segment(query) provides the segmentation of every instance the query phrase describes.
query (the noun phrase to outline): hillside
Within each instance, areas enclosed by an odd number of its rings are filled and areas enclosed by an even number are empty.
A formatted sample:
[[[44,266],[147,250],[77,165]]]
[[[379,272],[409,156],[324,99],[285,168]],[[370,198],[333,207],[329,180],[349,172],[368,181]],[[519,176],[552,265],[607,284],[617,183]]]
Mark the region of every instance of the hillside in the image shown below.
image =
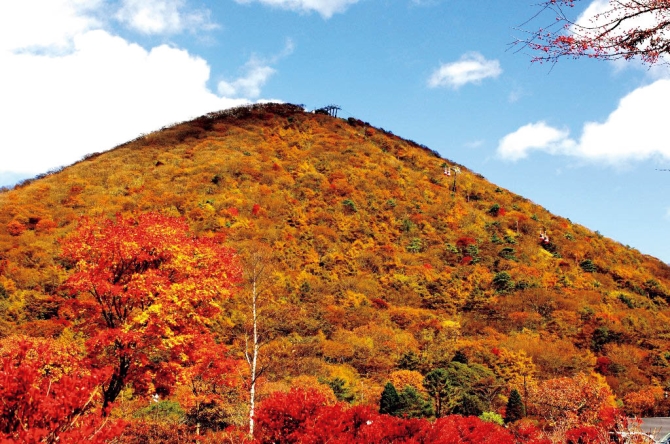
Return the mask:
[[[20,332],[33,336],[58,337],[66,325],[59,321],[60,287],[69,272],[61,260],[58,240],[72,231],[80,217],[151,212],[184,217],[195,234],[223,233],[227,244],[243,256],[263,243],[273,252],[261,314],[263,380],[261,396],[299,377],[337,385],[355,402],[376,402],[387,379],[405,369],[423,375],[435,368],[447,366],[455,357],[490,368],[505,385],[504,391],[492,397],[493,408],[505,402],[509,387],[522,387],[524,383],[593,372],[601,374],[618,399],[632,414],[668,413],[663,395],[670,377],[670,266],[556,215],[417,144],[356,119],[343,120],[320,114],[306,113],[298,106],[269,104],[226,111],[174,125],[0,193],[0,337]],[[227,302],[213,329],[234,356],[242,357],[249,309],[242,291]],[[229,413],[231,423],[239,413],[231,406]]]

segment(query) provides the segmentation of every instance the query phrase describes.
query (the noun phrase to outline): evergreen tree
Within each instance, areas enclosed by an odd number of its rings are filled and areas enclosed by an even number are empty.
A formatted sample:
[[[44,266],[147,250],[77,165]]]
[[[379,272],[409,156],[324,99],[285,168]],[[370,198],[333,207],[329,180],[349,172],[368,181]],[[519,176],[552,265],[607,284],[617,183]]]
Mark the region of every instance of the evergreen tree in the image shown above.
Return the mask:
[[[517,421],[525,416],[525,410],[520,393],[515,389],[513,389],[508,400],[506,411],[505,423],[511,423]]]
[[[419,369],[420,363],[420,358],[414,352],[410,350],[403,355],[398,362],[397,368],[407,370],[413,370],[415,371]]]
[[[394,415],[400,407],[400,398],[394,385],[389,381],[385,386],[381,396],[380,402],[380,406],[379,413],[384,414]]]
[[[331,388],[337,399],[340,401],[351,403],[355,398],[348,387],[346,387],[346,381],[339,377],[337,377],[332,380],[327,381],[327,383]]]
[[[420,418],[433,416],[433,409],[431,403],[424,398],[413,386],[406,386],[399,394],[400,401],[398,410],[393,414],[396,416],[406,418]]]
[[[467,394],[461,397],[460,402],[456,405],[452,411],[452,413],[461,415],[466,416],[480,416],[483,412],[483,405],[482,401],[475,396]]]
[[[441,367],[430,372],[424,377],[423,386],[431,397],[433,397],[435,404],[435,415],[439,418],[442,414],[442,410],[443,403],[450,391],[450,381],[448,372]]]

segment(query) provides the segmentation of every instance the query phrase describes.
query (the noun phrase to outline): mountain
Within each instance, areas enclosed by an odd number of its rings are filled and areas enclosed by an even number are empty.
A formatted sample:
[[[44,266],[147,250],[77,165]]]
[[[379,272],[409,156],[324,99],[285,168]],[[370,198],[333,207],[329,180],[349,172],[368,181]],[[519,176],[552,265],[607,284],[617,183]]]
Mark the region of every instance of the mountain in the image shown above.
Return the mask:
[[[484,365],[509,384],[598,372],[631,413],[651,413],[665,406],[662,394],[670,377],[670,266],[559,216],[416,143],[354,118],[344,120],[285,104],[264,104],[224,111],[165,128],[79,162],[0,192],[0,337],[20,332],[33,336],[59,336],[64,328],[58,319],[60,285],[69,273],[59,257],[59,239],[72,231],[80,217],[155,212],[184,217],[195,234],[220,233],[243,256],[263,244],[272,250],[259,324],[264,342],[261,354],[266,392],[298,378],[314,378],[347,391],[353,400],[368,401],[378,396],[391,373],[407,370],[423,374],[457,359]],[[232,353],[242,357],[248,306],[243,296],[230,299],[212,329]]]

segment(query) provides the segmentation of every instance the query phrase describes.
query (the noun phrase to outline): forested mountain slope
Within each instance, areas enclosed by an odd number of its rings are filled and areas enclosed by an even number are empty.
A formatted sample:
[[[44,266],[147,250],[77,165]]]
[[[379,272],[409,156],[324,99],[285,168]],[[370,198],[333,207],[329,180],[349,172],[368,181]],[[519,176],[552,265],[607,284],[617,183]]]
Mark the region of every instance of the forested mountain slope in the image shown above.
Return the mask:
[[[271,250],[260,315],[262,380],[261,395],[298,378],[331,385],[340,397],[356,402],[376,402],[388,378],[418,378],[457,359],[489,368],[504,389],[490,395],[490,410],[503,405],[509,389],[545,379],[599,373],[630,413],[647,414],[665,409],[663,393],[670,376],[670,266],[562,218],[419,145],[355,119],[344,120],[303,111],[299,106],[267,104],[221,112],[163,129],[0,194],[0,337],[20,332],[33,336],[58,336],[66,325],[59,320],[59,296],[69,271],[61,259],[58,240],[73,230],[80,217],[153,212],[184,217],[195,233],[221,232],[241,256],[264,245]],[[213,328],[219,341],[228,344],[232,354],[241,357],[250,316],[245,288],[227,303]]]

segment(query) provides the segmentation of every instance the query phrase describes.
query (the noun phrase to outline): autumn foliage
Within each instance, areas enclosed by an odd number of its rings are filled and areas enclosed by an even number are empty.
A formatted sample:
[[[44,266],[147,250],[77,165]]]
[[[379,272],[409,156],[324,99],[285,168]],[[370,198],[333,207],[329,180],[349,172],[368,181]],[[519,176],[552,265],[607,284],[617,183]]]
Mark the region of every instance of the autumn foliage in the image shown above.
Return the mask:
[[[62,258],[75,268],[63,286],[75,298],[65,301],[63,314],[72,320],[72,328],[85,334],[91,362],[95,368],[112,368],[111,376],[103,385],[104,406],[114,401],[126,383],[131,382],[136,392],[147,392],[150,388],[161,395],[170,393],[182,368],[194,363],[194,355],[211,341],[207,329],[208,321],[219,312],[218,305],[239,278],[240,271],[232,250],[223,247],[217,238],[196,238],[188,234],[188,227],[183,221],[153,213],[145,213],[136,218],[119,216],[114,219],[83,219],[74,232],[62,242]]]
[[[510,432],[516,441],[586,439],[594,428],[609,434],[603,412],[617,404],[628,414],[668,415],[670,405],[664,396],[669,378],[670,266],[550,212],[519,195],[500,188],[463,166],[446,181],[443,164],[454,165],[431,150],[355,119],[347,121],[309,113],[294,105],[264,104],[217,113],[159,131],[0,194],[0,340],[13,345],[1,356],[19,367],[21,336],[73,347],[71,368],[63,374],[81,378],[94,377],[92,407],[78,418],[97,416],[104,422],[120,416],[129,423],[123,439],[134,435],[160,440],[172,430],[178,438],[197,435],[215,442],[233,442],[248,429],[249,373],[241,363],[251,344],[248,295],[234,251],[244,257],[256,243],[267,247],[269,274],[262,304],[258,307],[259,365],[255,399],[266,416],[258,436],[268,440],[331,428],[346,440],[375,436],[429,437],[440,427],[464,440],[473,426],[477,434]],[[385,385],[396,385],[399,402],[393,416],[378,414]],[[515,408],[503,430],[466,417],[504,419],[513,392]],[[306,410],[281,407],[281,396],[303,396]],[[40,370],[33,385],[60,383]],[[290,395],[291,386],[317,391],[326,401],[311,393]],[[432,373],[441,387],[423,382]],[[552,239],[550,247],[539,239],[540,233]]]
[[[593,14],[578,20],[569,14],[579,0],[545,0],[539,4],[540,12],[551,11],[555,17],[553,22],[536,30],[529,31],[530,38],[521,39],[518,43],[528,47],[536,52],[534,60],[554,62],[565,57],[573,58],[584,57],[608,60],[638,58],[648,64],[657,63],[670,52],[670,42],[666,32],[670,22],[670,3],[666,0],[610,0],[606,2],[594,3],[595,7],[587,8]]]
[[[329,405],[326,399],[314,391],[292,390],[287,393],[276,393],[262,403],[258,413],[258,443],[324,443],[328,442],[349,443],[428,443],[456,444],[492,442],[503,444],[513,444],[515,440],[512,434],[498,425],[483,421],[475,417],[464,417],[457,415],[441,418],[434,422],[418,419],[406,419],[377,413],[373,408],[364,406],[350,407],[341,403]]]
[[[82,368],[76,359],[76,353],[71,349],[60,347],[52,341],[21,338],[15,341],[3,340],[0,344],[0,426],[0,442],[45,443],[107,442],[122,432],[124,425],[122,421],[101,417],[98,401],[101,397],[100,384],[106,377],[105,372]]]

